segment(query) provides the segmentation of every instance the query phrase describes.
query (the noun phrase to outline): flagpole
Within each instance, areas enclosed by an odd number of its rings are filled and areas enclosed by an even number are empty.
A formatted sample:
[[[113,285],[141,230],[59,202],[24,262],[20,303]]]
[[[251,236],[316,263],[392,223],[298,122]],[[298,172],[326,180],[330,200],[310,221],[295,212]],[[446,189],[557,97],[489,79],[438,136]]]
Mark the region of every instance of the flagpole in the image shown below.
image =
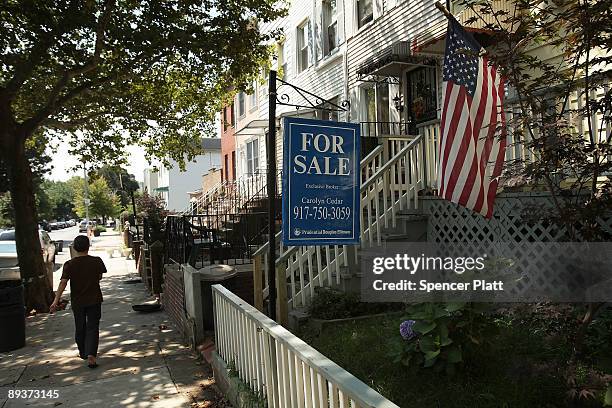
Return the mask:
[[[453,19],[454,17],[450,12],[441,2],[437,1],[436,0],[435,5],[448,19]]]

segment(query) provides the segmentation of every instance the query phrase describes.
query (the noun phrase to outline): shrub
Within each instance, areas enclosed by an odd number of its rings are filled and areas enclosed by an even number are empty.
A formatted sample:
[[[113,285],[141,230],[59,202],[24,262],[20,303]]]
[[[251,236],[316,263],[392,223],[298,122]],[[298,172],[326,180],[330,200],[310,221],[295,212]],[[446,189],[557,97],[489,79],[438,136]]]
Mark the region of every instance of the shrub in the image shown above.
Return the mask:
[[[101,225],[97,225],[94,230],[101,233],[101,232],[105,232],[107,231],[106,227],[105,227]]]
[[[493,334],[494,326],[492,322],[485,314],[488,310],[488,305],[480,303],[450,303],[446,304],[424,303],[409,306],[404,320],[399,327],[399,336],[393,339],[394,344],[392,356],[395,362],[410,366],[420,366],[427,368],[431,367],[438,371],[444,370],[449,374],[453,374],[456,370],[456,366],[464,361],[464,355],[470,348],[483,346],[487,341],[487,336]]]
[[[347,293],[334,289],[320,287],[316,289],[317,290],[309,309],[311,316],[315,318],[328,320],[355,317],[371,314],[382,313],[394,309],[393,305],[378,303],[369,303],[361,302],[359,295],[352,293]]]

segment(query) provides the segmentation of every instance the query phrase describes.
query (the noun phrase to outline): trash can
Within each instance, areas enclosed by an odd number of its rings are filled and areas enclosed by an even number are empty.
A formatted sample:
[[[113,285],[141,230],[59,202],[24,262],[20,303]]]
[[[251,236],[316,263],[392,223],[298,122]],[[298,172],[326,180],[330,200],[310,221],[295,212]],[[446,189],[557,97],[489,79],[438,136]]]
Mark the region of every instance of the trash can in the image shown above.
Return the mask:
[[[25,346],[25,313],[24,288],[20,280],[9,279],[11,280],[0,280],[0,326],[3,330],[0,330],[0,352],[6,352],[18,349]]]
[[[214,328],[213,301],[212,294],[212,285],[220,283],[223,284],[235,277],[237,273],[232,266],[220,264],[207,266],[199,270],[202,294],[202,309],[204,324],[204,330],[213,330]]]

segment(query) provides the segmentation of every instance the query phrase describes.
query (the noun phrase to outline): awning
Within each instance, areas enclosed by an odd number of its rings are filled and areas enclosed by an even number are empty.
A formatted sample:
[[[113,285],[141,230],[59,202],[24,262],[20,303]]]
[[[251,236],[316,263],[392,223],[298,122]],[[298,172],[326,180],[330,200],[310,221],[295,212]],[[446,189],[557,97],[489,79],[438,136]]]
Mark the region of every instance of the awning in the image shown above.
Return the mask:
[[[373,76],[392,77],[399,78],[403,70],[411,66],[417,67],[426,66],[436,66],[436,59],[429,55],[422,55],[413,53],[410,41],[401,41],[394,44],[373,56],[360,65],[357,71],[358,81],[368,76]]]
[[[163,187],[158,187],[153,189],[154,191],[159,192],[167,192],[169,191],[169,187],[167,186]]]
[[[234,133],[235,136],[246,136],[259,135],[263,135],[268,126],[268,121],[261,119],[256,119],[251,121],[239,130]]]

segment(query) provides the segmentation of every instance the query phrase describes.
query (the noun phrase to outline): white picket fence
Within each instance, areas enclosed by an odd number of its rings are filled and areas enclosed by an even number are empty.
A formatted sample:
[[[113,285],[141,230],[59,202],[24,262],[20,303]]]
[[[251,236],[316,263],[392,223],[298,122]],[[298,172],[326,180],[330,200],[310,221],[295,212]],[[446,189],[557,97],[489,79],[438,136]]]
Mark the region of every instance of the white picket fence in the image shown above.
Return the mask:
[[[397,406],[284,328],[267,317],[221,285],[212,285],[215,322],[216,351],[225,362],[232,365],[241,380],[255,393],[264,397],[269,408],[375,408],[399,408]]]

